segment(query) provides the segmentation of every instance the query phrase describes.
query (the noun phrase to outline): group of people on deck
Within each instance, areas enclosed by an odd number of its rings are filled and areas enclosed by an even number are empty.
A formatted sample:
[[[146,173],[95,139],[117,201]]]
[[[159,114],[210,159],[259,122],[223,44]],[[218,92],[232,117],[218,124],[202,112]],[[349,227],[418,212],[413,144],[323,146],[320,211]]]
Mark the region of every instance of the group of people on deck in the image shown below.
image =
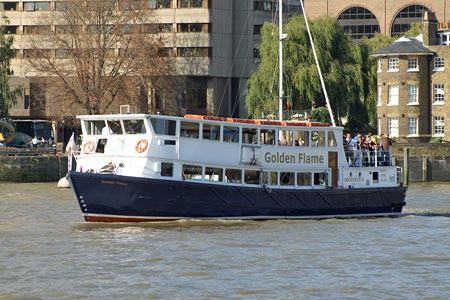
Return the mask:
[[[381,134],[379,141],[370,133],[366,135],[359,133],[352,138],[351,134],[348,132],[344,138],[344,146],[349,165],[354,167],[369,166],[391,166],[390,150],[392,142],[388,134]]]
[[[27,141],[26,148],[39,148],[52,146],[54,143],[52,139],[50,137],[47,141],[44,137],[41,137],[39,140],[36,136],[32,139],[28,138]]]

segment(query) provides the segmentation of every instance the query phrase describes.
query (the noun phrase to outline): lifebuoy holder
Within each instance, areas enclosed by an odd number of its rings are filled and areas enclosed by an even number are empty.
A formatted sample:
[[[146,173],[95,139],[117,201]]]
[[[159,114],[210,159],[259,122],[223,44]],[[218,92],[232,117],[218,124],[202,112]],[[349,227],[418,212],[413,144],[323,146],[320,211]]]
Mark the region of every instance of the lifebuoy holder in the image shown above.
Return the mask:
[[[91,153],[93,152],[95,147],[95,144],[92,140],[87,142],[83,145],[83,149],[84,153]]]
[[[142,153],[146,151],[148,147],[148,141],[146,139],[142,139],[138,141],[136,145],[135,149],[137,153]]]

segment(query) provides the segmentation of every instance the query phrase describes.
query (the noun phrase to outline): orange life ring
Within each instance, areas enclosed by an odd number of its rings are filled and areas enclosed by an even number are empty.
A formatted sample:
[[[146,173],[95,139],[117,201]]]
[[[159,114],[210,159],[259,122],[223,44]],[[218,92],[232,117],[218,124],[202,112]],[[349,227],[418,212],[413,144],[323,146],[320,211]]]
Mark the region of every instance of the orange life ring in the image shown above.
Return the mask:
[[[86,142],[83,146],[83,151],[86,153],[91,153],[93,152],[95,147],[95,143],[93,141],[90,141]]]
[[[147,150],[148,146],[148,141],[146,139],[142,139],[138,141],[135,148],[136,152],[141,153],[142,153]]]

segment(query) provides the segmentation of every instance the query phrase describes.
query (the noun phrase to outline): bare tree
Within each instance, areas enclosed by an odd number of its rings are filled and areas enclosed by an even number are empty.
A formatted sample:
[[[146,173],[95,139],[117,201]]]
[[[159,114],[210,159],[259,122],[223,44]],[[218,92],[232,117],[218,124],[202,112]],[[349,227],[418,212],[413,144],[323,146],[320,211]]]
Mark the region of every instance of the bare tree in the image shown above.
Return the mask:
[[[30,40],[31,48],[28,59],[31,70],[46,79],[45,96],[48,105],[54,108],[51,114],[55,116],[65,115],[70,116],[78,113],[101,114],[114,109],[121,104],[134,104],[145,111],[149,89],[163,89],[170,79],[173,69],[173,58],[164,46],[164,41],[158,33],[158,27],[153,10],[147,9],[145,0],[128,1],[106,0],[68,0],[56,3],[56,10],[40,20],[40,25],[32,29],[37,30]]]

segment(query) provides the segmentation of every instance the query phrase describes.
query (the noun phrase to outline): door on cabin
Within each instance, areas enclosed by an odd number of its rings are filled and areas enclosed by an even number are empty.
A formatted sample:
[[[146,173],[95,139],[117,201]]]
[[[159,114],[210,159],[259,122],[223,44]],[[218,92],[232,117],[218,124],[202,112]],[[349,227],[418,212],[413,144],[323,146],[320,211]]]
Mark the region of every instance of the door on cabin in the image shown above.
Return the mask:
[[[336,152],[328,152],[328,166],[331,170],[331,186],[333,187],[337,187],[338,185],[338,153]]]

